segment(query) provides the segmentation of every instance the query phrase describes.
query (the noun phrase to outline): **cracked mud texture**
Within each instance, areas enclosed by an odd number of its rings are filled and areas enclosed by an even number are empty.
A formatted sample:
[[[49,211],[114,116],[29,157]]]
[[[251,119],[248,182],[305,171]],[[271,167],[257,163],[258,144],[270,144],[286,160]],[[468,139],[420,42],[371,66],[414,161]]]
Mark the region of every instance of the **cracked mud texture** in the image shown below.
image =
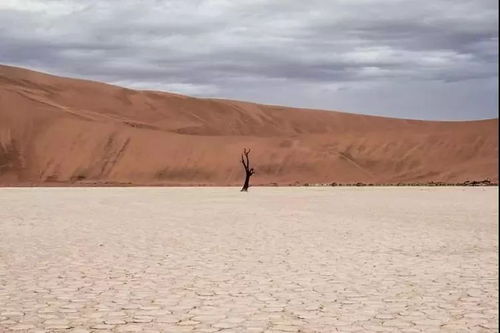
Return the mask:
[[[251,188],[247,194],[237,188],[0,188],[0,332],[374,332],[498,332],[498,188],[424,188],[389,188]]]

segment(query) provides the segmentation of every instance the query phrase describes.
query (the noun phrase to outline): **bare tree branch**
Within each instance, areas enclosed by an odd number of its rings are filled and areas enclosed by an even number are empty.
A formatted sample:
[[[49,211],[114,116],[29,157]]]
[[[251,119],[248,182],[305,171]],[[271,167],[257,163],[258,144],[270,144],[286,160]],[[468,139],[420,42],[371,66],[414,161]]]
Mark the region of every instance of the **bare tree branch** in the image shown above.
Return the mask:
[[[242,153],[241,157],[241,161],[245,169],[245,171],[248,167],[247,162],[246,164],[244,156]]]

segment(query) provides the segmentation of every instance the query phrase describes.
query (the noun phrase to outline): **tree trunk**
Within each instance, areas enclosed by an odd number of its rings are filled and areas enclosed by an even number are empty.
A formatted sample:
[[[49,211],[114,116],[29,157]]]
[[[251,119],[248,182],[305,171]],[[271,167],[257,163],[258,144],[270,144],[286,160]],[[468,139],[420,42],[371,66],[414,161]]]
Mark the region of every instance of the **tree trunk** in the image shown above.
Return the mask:
[[[244,184],[241,190],[241,191],[245,191],[246,192],[248,190],[250,177],[251,175],[251,173],[247,172],[246,171],[246,175]]]
[[[249,158],[250,149],[248,149],[244,148],[243,153],[241,156],[241,162],[244,168],[245,172],[245,181],[241,191],[247,192],[247,191],[249,187],[250,177],[255,173],[254,169],[250,167],[250,163]]]

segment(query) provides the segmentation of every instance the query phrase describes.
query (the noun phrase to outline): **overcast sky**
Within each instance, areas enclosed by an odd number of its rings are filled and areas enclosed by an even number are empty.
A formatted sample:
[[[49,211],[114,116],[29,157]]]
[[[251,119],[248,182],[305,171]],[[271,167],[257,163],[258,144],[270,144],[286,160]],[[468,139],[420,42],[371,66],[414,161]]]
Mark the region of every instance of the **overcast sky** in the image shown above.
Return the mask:
[[[410,118],[451,120],[489,118],[498,117],[498,3],[494,0],[222,0],[0,0],[0,63],[26,67],[55,74],[98,80],[134,88],[162,90],[202,97],[218,97],[292,106],[339,110],[350,112]]]

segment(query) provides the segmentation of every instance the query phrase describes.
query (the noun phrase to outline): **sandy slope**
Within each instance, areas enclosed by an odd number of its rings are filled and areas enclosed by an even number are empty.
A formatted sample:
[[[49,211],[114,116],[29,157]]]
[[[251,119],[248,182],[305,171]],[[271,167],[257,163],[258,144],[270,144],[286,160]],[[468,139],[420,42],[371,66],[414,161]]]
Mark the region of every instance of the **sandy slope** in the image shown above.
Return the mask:
[[[257,171],[253,179],[254,184],[277,184],[344,182],[384,183],[441,181],[448,182],[488,179],[498,181],[498,119],[468,122],[437,122],[406,120],[324,111],[308,110],[215,99],[201,99],[160,92],[132,90],[96,82],[57,77],[14,67],[0,66],[0,184],[24,184],[46,182],[161,184],[239,184],[243,175],[238,155],[243,147],[252,147],[252,161]]]

